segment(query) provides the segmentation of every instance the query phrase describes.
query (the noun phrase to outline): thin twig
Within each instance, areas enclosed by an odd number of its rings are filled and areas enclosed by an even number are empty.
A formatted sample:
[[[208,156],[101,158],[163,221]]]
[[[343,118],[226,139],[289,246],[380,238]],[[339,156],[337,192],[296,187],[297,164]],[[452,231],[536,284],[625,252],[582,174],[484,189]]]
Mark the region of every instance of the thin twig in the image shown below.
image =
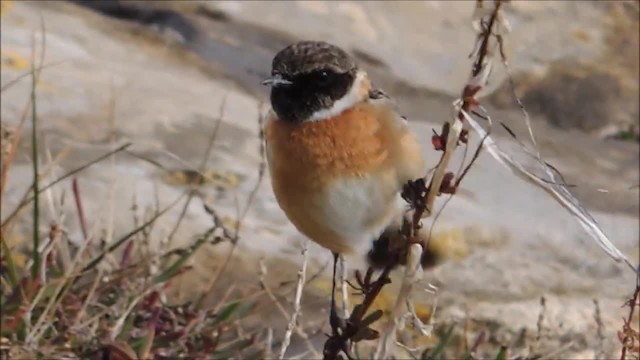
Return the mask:
[[[76,208],[78,213],[78,217],[84,241],[87,241],[88,237],[87,230],[86,219],[84,211],[81,197],[77,178],[74,177],[72,181],[72,187]]]
[[[33,211],[33,244],[32,257],[33,263],[31,273],[32,278],[36,279],[40,265],[39,240],[39,221],[40,217],[39,210],[39,166],[38,147],[37,124],[36,89],[38,79],[35,72],[35,42],[32,45],[32,51],[31,76],[32,80],[31,87],[31,123],[32,127],[31,136],[31,140],[33,180],[33,188],[35,193]]]
[[[91,166],[96,164],[109,157],[128,148],[133,143],[128,143],[121,146],[116,149],[105,154],[78,167],[66,173],[50,183],[34,192],[34,196],[27,198],[25,197],[6,219],[2,223],[0,226],[3,228],[18,214],[21,209],[35,199],[36,196],[62,181],[78,173]],[[32,191],[34,187],[33,184],[25,195]]]
[[[601,312],[598,300],[593,298],[594,310],[594,319],[596,323],[597,327],[597,336],[598,344],[596,354],[596,359],[603,359],[605,355],[604,350],[604,343],[605,339],[604,332],[605,331],[603,322],[602,321]]]
[[[303,289],[305,281],[308,256],[308,246],[309,240],[305,239],[302,248],[302,263],[298,273],[298,282],[296,288],[294,303],[294,311],[291,316],[280,349],[278,359],[284,359],[285,354],[290,342],[293,331],[297,326],[297,319],[301,312],[301,301]]]
[[[407,258],[407,263],[405,269],[405,273],[403,277],[403,281],[394,306],[390,316],[390,320],[378,344],[375,357],[377,359],[386,359],[391,346],[395,341],[395,335],[398,324],[400,320],[401,308],[408,300],[415,282],[421,278],[423,269],[420,262],[423,251],[422,245],[414,243],[410,246]]]
[[[219,129],[224,116],[227,98],[226,93],[221,102],[216,122],[208,143],[198,170],[201,174],[205,172],[206,165],[212,152],[213,146],[216,140]],[[170,244],[185,216],[188,208],[193,198],[196,194],[196,189],[190,189],[186,200],[181,211],[177,221],[176,222],[168,237],[168,243]]]
[[[260,262],[260,271],[259,282],[262,288],[284,318],[290,321],[291,317],[287,312],[283,305],[280,303],[271,289],[267,284],[265,278],[264,278],[267,272],[266,266],[262,259]],[[310,353],[313,354],[314,358],[319,358],[320,355],[312,344],[308,335],[302,328],[301,326],[296,326],[295,329],[297,335],[301,337],[304,341]],[[307,280],[304,285],[308,284]]]
[[[254,186],[249,195],[244,209],[237,219],[235,223],[234,235],[230,239],[232,243],[231,248],[227,254],[223,263],[216,271],[207,285],[206,290],[198,301],[196,306],[200,308],[204,305],[209,296],[213,293],[215,286],[221,275],[226,269],[229,264],[237,246],[240,236],[241,225],[250,208],[263,180],[266,169],[266,164],[264,142],[264,128],[263,130],[264,120],[263,115],[259,114],[257,119],[259,130],[259,149],[260,163],[258,167],[258,177]],[[261,104],[259,104],[257,109],[261,109]]]
[[[627,318],[623,318],[623,325],[622,330],[618,332],[618,334],[622,347],[620,360],[626,360],[626,355],[628,350],[633,350],[634,347],[637,347],[637,351],[640,355],[640,330],[635,330],[630,326],[635,312],[636,306],[640,306],[640,275],[636,275],[636,285],[635,290],[631,298],[625,303],[629,308],[629,312]]]

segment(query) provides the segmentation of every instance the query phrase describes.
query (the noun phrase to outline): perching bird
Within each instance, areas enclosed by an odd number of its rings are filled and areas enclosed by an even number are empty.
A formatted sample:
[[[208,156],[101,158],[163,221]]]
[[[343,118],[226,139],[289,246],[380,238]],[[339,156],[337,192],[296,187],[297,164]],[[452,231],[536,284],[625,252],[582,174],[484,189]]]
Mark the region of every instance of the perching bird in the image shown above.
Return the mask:
[[[319,41],[303,41],[291,45],[278,52],[272,62],[271,77],[262,83],[271,86],[271,109],[265,123],[265,133],[268,165],[277,202],[288,218],[300,232],[318,244],[332,251],[334,255],[334,283],[337,254],[365,254],[384,230],[402,215],[403,205],[400,193],[407,182],[425,176],[426,166],[421,146],[409,129],[406,120],[395,111],[393,104],[383,92],[373,88],[367,75],[344,50],[328,43]],[[332,290],[332,310],[335,303]]]

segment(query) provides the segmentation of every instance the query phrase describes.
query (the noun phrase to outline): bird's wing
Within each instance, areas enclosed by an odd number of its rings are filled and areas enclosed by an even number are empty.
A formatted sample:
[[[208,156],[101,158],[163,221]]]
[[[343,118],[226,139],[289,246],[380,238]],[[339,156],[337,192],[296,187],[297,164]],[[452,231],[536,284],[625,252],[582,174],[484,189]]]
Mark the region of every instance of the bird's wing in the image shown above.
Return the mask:
[[[376,110],[386,132],[383,136],[391,136],[389,143],[390,148],[391,160],[396,169],[399,188],[405,185],[407,181],[414,180],[426,176],[426,162],[424,158],[423,148],[412,131],[406,118],[400,114],[398,106],[392,98],[379,89],[372,89],[369,94],[369,102]]]

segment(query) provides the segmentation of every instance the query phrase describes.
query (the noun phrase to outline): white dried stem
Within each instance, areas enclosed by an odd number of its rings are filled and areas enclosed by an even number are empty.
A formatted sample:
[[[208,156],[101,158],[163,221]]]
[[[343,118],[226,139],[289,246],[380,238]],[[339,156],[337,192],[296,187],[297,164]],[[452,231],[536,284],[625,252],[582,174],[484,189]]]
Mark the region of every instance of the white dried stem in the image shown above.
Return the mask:
[[[396,330],[401,319],[402,306],[406,303],[410,296],[414,284],[422,279],[423,271],[420,262],[423,251],[422,244],[412,244],[409,249],[403,280],[393,309],[391,313],[391,318],[386,325],[378,344],[375,356],[376,359],[387,359],[389,350],[395,341]]]
[[[482,145],[489,153],[492,157],[518,177],[542,189],[550,195],[574,216],[585,230],[611,258],[618,262],[624,262],[635,272],[637,272],[636,268],[628,259],[608,238],[596,221],[578,201],[558,180],[551,169],[544,163],[539,164],[544,167],[551,181],[545,181],[529,171],[522,165],[501,149],[480,125],[466,112],[462,111],[466,119],[481,138],[486,138]]]
[[[273,329],[269,327],[267,330],[267,335],[265,347],[265,359],[268,359],[272,358],[273,337]]]
[[[303,289],[305,283],[306,271],[308,259],[308,244],[309,240],[305,240],[303,244],[302,253],[303,258],[301,267],[298,272],[298,281],[296,289],[294,304],[294,311],[290,318],[280,350],[278,359],[283,359],[290,342],[293,331],[297,325],[297,319],[301,311],[301,301]]]
[[[109,337],[111,341],[114,341],[121,331],[125,321],[131,312],[140,301],[147,295],[151,292],[152,288],[148,288],[147,290],[133,299],[123,313],[117,320],[111,329]]]
[[[276,307],[286,320],[290,320],[290,316],[287,312],[283,305],[280,303],[271,289],[267,284],[265,280],[265,276],[267,273],[267,269],[262,258],[260,261],[260,274],[259,281],[261,286],[269,298],[275,305]],[[320,358],[321,356],[317,351],[311,340],[308,335],[301,326],[296,326],[295,329],[296,334],[301,337],[304,341],[310,353],[313,354],[314,358]]]
[[[457,143],[463,128],[463,122],[459,121],[456,114],[453,119],[452,124],[450,121],[450,130],[447,139],[445,150],[431,180],[428,195],[427,194],[426,210],[423,217],[427,217],[433,213],[433,208],[436,198],[439,194],[441,185],[445,174],[448,168],[449,163],[452,156],[457,147]]]
[[[493,9],[485,9],[482,2],[478,1],[474,20],[483,23],[485,19],[491,18],[489,29],[485,29],[481,26],[477,26],[478,38],[483,44],[477,43],[473,53],[474,61],[480,68],[473,68],[461,97],[454,105],[452,120],[448,121],[449,128],[443,153],[430,181],[426,198],[426,209],[422,215],[423,218],[430,216],[433,212],[436,197],[440,194],[440,190],[451,159],[457,147],[463,129],[467,126],[464,121],[466,117],[463,111],[474,99],[476,93],[486,85],[492,69],[492,56],[499,43],[494,39],[496,35],[494,26],[499,27],[503,19],[498,12],[501,3],[495,0]],[[390,348],[395,341],[397,327],[402,319],[401,312],[402,305],[406,303],[414,320],[414,324],[424,334],[430,333],[430,326],[422,323],[417,316],[409,300],[413,285],[422,277],[422,268],[420,262],[423,250],[421,244],[413,244],[409,249],[406,268],[401,287],[392,313],[392,317],[383,332],[374,358],[382,359],[386,358]],[[498,33],[504,31],[499,29]]]

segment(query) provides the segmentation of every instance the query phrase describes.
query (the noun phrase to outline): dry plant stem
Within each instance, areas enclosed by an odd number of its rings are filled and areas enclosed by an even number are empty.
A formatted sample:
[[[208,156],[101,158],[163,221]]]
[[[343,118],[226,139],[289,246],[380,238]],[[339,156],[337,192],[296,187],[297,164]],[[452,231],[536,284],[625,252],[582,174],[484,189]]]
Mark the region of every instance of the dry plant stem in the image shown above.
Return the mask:
[[[537,331],[535,340],[531,346],[530,344],[529,351],[529,357],[533,357],[535,353],[537,347],[541,340],[544,329],[544,323],[546,311],[546,299],[543,295],[540,299],[540,309],[536,325]]]
[[[87,230],[86,219],[80,194],[77,178],[74,177],[72,181],[72,188],[75,202],[78,214],[79,221],[81,229],[83,236],[83,240],[86,241],[88,237]]]
[[[578,221],[583,228],[611,258],[618,262],[624,262],[634,273],[638,273],[638,270],[621,251],[614,246],[592,216],[581,206],[576,198],[563,186],[555,181],[550,182],[537,176],[524,168],[521,164],[517,162],[509,155],[500,149],[491,137],[486,136],[487,132],[465,111],[461,110],[467,121],[479,135],[487,139],[481,144],[493,158],[517,176],[529,183],[541,188],[573,215]],[[543,162],[538,163],[544,167],[546,173],[551,179],[555,179],[555,176],[549,167]]]
[[[228,95],[225,95],[222,99],[215,125],[206,148],[204,155],[199,167],[198,172],[202,174],[205,170],[206,165],[210,157],[219,129],[221,123],[225,112],[226,103]],[[168,237],[169,245],[171,243],[185,216],[188,208],[193,198],[196,194],[196,189],[191,189],[181,211],[180,215]]]
[[[35,194],[39,194],[71,176],[72,176],[93,165],[117,153],[125,150],[133,144],[127,143],[114,150],[109,152],[70,171],[55,180],[43,187]],[[27,198],[27,196],[33,189],[33,184],[27,191],[23,197],[23,200],[19,202],[19,204],[3,222],[0,226],[3,230],[13,220],[20,210],[34,200],[35,196]]]
[[[29,71],[24,73],[9,81],[0,87],[0,93],[5,91],[9,89],[9,88],[17,83],[21,80],[31,75],[31,71]],[[38,65],[37,71],[38,75],[41,71],[41,70],[59,65],[64,63],[68,61],[69,60],[61,60],[50,63]]]
[[[149,288],[141,294],[135,297],[130,303],[126,309],[123,313],[117,320],[114,325],[111,329],[109,338],[114,341],[120,333],[126,319],[135,307],[145,296],[151,292],[152,288]]]
[[[529,116],[522,102],[516,93],[511,71],[503,49],[503,37],[501,33],[494,34],[503,66],[507,72],[512,94],[523,114],[530,140],[534,147],[535,153],[517,139],[514,133],[503,124],[503,126],[518,143],[522,149],[535,160],[548,178],[544,179],[526,170],[489,139],[487,144],[483,144],[494,158],[501,164],[526,181],[543,189],[576,218],[585,231],[593,238],[603,251],[617,262],[625,262],[637,275],[640,271],[610,240],[593,217],[567,189],[568,187],[564,182],[560,173],[543,159],[537,146]],[[482,128],[469,119],[470,123],[479,134],[483,132]],[[466,117],[471,118],[465,109],[460,110]],[[508,28],[508,24],[505,20],[502,25]],[[486,78],[481,82],[486,84]],[[559,181],[556,176],[560,177]]]
[[[241,225],[251,206],[264,177],[266,166],[264,140],[264,127],[263,129],[264,119],[260,113],[258,117],[259,137],[260,145],[259,149],[260,159],[260,163],[258,169],[258,177],[254,186],[248,197],[247,202],[244,209],[238,218],[235,224],[235,232],[231,239],[231,247],[222,265],[217,270],[215,274],[211,279],[207,286],[207,290],[196,304],[196,308],[202,308],[208,299],[212,296],[213,290],[222,273],[225,271],[236,249],[239,238],[241,227]],[[261,104],[257,107],[261,110]]]
[[[110,254],[127,241],[140,232],[155,222],[159,218],[167,212],[172,208],[183,198],[184,193],[176,198],[173,202],[163,209],[158,211],[153,217],[133,230],[123,236],[114,243],[109,245],[108,247],[86,265],[82,270],[83,273],[92,269],[106,256]],[[88,243],[89,241],[84,242]]]
[[[81,275],[76,272],[76,266],[82,258],[86,249],[91,242],[91,236],[85,241],[83,242],[74,259],[69,269],[63,277],[52,282],[51,285],[59,284],[54,293],[55,295],[51,297],[47,305],[37,321],[35,325],[25,338],[25,343],[28,346],[34,346],[38,343],[40,338],[44,335],[46,330],[50,327],[53,322],[51,318],[55,313],[56,309],[72,286],[75,280]],[[98,226],[96,221],[90,233],[94,233]],[[43,287],[39,290],[43,294],[47,287]],[[33,301],[33,306],[39,302]]]
[[[326,341],[324,345],[323,354],[323,358],[327,360],[337,359],[340,352],[343,352],[350,360],[352,358],[349,352],[352,340],[352,338],[362,331],[366,331],[375,319],[368,323],[363,324],[363,320],[372,304],[386,284],[390,283],[389,275],[393,267],[393,264],[388,264],[374,282],[370,280],[373,274],[373,268],[369,268],[360,289],[364,294],[364,298],[362,302],[356,306],[348,319],[343,319],[340,324],[331,323],[332,333]],[[380,318],[383,312],[379,311],[375,314],[368,314],[376,318]]]
[[[260,274],[259,279],[260,285],[270,299],[285,319],[289,320],[290,316],[286,310],[277,298],[271,289],[267,284],[264,278],[267,272],[266,267],[262,259],[260,262]],[[313,355],[314,358],[320,358],[321,356],[317,351],[314,346],[311,342],[308,334],[304,330],[301,326],[296,326],[295,330],[297,335],[301,337],[304,341],[307,347],[309,352]],[[269,329],[272,333],[273,330],[270,327]],[[307,281],[304,285],[308,284],[308,279]],[[269,358],[268,356],[265,358]]]
[[[70,329],[80,329],[83,327],[76,327],[82,319],[85,313],[88,306],[92,300],[96,290],[99,284],[102,280],[102,273],[103,273],[102,269],[98,269],[98,272],[95,277],[92,284],[90,289],[82,306],[72,321]]]
[[[469,111],[471,107],[475,104],[475,96],[481,87],[472,85],[472,82],[484,71],[486,71],[486,59],[489,41],[503,1],[496,0],[494,9],[489,20],[486,31],[482,34],[481,43],[472,70],[470,80],[463,90],[461,96],[462,101],[461,110],[458,112],[453,120],[453,124],[450,123],[450,129],[447,138],[445,150],[439,162],[428,188],[429,190],[426,203],[426,216],[430,215],[433,211],[433,206],[436,198],[439,194],[443,178],[448,166],[450,160],[456,148],[462,132],[464,124],[464,116],[462,111]]]
[[[31,272],[31,276],[35,279],[37,277],[40,264],[39,241],[39,168],[37,128],[36,94],[37,78],[35,71],[35,44],[32,44],[32,64],[31,71],[32,75],[31,98],[31,116],[32,122],[31,141],[33,173],[33,188],[35,193],[33,211],[33,247],[32,256],[33,264]]]
[[[640,275],[637,275],[636,282],[636,287],[634,293],[630,299],[626,303],[629,308],[629,312],[627,318],[623,320],[624,322],[622,331],[619,334],[622,346],[621,355],[620,359],[625,360],[627,353],[629,347],[628,342],[632,342],[633,345],[633,339],[630,333],[634,332],[631,324],[635,312],[636,306],[640,306]],[[634,340],[640,342],[640,334],[637,333],[640,329],[635,332],[639,338]],[[636,345],[640,348],[640,343]],[[620,336],[621,333],[624,336]]]
[[[0,175],[0,199],[4,193],[7,178],[10,167],[15,156],[21,140],[22,138],[22,129],[26,123],[27,115],[31,106],[31,100],[29,100],[22,113],[21,118],[17,127],[14,131],[15,135],[9,147],[9,153],[5,156],[2,157],[2,171]]]
[[[395,335],[403,306],[408,300],[415,282],[421,278],[423,271],[420,262],[423,251],[422,244],[413,244],[410,245],[403,281],[388,323],[378,343],[375,359],[385,359],[391,346],[395,341]]]
[[[298,280],[296,288],[294,303],[294,311],[291,316],[280,349],[278,359],[284,359],[285,354],[290,342],[293,331],[297,326],[297,320],[301,310],[301,302],[302,294],[305,282],[307,264],[308,260],[308,246],[309,240],[305,239],[302,248],[302,265],[298,272]]]
[[[30,75],[32,81],[31,85],[31,95],[23,113],[18,127],[16,130],[16,137],[11,145],[11,152],[7,157],[2,159],[2,174],[0,174],[0,199],[4,193],[6,183],[6,179],[10,165],[17,150],[20,139],[20,134],[26,119],[27,109],[31,106],[32,122],[36,121],[35,115],[36,106],[35,102],[36,98],[36,88],[37,82],[40,77],[43,68],[45,68],[44,62],[46,50],[46,31],[44,21],[40,16],[40,27],[42,38],[40,53],[39,65],[35,65],[35,36],[32,37],[31,58],[31,69],[15,79],[2,86],[0,92],[4,91],[21,79]],[[35,125],[32,131],[32,142],[35,135]],[[32,144],[32,149],[37,145]],[[5,228],[3,223],[2,229]],[[37,159],[33,158],[34,162]]]
[[[597,348],[595,352],[597,359],[604,359],[605,354],[604,349],[604,343],[605,339],[604,332],[605,331],[603,322],[602,321],[601,312],[598,300],[593,298],[594,308],[594,319],[596,323],[597,329]]]
[[[271,359],[272,357],[273,339],[273,335],[274,331],[270,326],[267,330],[267,334],[265,348],[265,359]]]
[[[413,216],[411,227],[406,235],[410,244],[414,242],[415,235],[420,226],[420,219],[432,215],[436,197],[442,194],[443,181],[448,169],[450,161],[460,141],[467,142],[461,137],[465,126],[465,114],[477,105],[476,95],[485,83],[490,73],[491,64],[488,60],[489,54],[489,40],[493,34],[494,26],[498,20],[499,12],[503,1],[496,0],[495,5],[486,24],[486,26],[478,36],[480,46],[476,45],[475,58],[469,79],[462,91],[459,108],[455,111],[453,119],[444,124],[448,129],[442,155],[426,188],[426,198],[424,202],[418,202],[423,205],[416,207]],[[418,256],[405,271],[401,290],[398,295],[391,319],[384,331],[376,352],[376,358],[386,358],[390,346],[394,342],[400,308],[407,301],[413,286],[422,273],[418,271],[420,256]],[[422,255],[422,247],[416,244],[411,246],[409,253],[410,256]],[[458,186],[463,176],[462,175],[454,184]],[[464,170],[463,174],[467,172],[472,163]],[[482,5],[479,1],[476,6],[481,7]],[[485,25],[484,19],[481,19],[481,24]],[[429,238],[424,246],[428,246]]]

